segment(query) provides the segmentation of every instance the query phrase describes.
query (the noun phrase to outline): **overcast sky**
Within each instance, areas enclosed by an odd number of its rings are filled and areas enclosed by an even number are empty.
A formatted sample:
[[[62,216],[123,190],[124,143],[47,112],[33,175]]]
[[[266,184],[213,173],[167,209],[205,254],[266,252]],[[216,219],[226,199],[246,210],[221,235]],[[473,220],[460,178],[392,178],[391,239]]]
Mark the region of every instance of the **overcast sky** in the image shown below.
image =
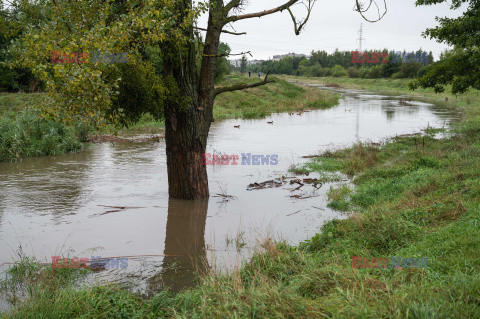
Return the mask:
[[[291,19],[287,11],[264,17],[244,20],[232,24],[237,32],[247,32],[247,35],[237,36],[223,34],[221,40],[229,44],[232,49],[232,53],[251,51],[254,59],[267,59],[278,54],[285,54],[291,52],[308,54],[313,50],[325,50],[332,53],[336,48],[349,51],[357,49],[358,45],[357,39],[360,26],[363,22],[363,36],[365,40],[363,48],[369,50],[381,49],[414,51],[420,48],[433,52],[436,58],[447,46],[432,40],[423,38],[421,34],[426,28],[436,26],[435,16],[455,17],[461,14],[461,10],[451,11],[448,4],[414,7],[415,0],[386,0],[388,12],[380,22],[370,23],[362,19],[358,12],[353,11],[355,0],[317,0],[308,24],[299,36],[295,36]],[[256,12],[282,5],[286,0],[249,0],[249,4],[244,13]],[[202,17],[199,22],[199,26],[206,27],[207,17]],[[303,17],[301,7],[299,6],[293,10]],[[372,11],[368,16],[374,18],[376,13]],[[233,30],[229,25],[226,30]]]

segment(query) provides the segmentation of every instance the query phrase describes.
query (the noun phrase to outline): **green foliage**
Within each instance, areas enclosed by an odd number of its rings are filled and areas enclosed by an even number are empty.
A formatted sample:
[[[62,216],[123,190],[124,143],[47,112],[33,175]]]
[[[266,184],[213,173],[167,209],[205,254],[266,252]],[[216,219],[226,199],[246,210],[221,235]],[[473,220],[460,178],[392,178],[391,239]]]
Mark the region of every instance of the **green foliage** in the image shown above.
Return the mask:
[[[0,161],[12,160],[26,157],[52,155],[77,151],[81,149],[82,145],[77,139],[73,130],[59,123],[40,117],[38,113],[28,109],[24,109],[13,122],[12,119],[5,117],[0,117]]]
[[[145,65],[144,60],[148,59],[148,48],[152,46],[160,46],[165,43],[181,44],[191,40],[178,30],[176,23],[183,23],[185,27],[192,24],[194,19],[207,8],[203,2],[189,10],[183,21],[175,21],[172,13],[176,4],[172,1],[143,1],[140,6],[133,2],[102,2],[58,0],[54,2],[48,2],[40,9],[33,8],[36,1],[24,1],[15,3],[15,9],[30,18],[40,14],[42,18],[34,24],[24,23],[25,32],[15,42],[9,51],[15,56],[14,65],[30,69],[37,78],[44,82],[51,99],[56,102],[41,110],[43,114],[71,125],[77,117],[98,127],[103,127],[109,123],[122,123],[131,122],[128,116],[138,119],[140,105],[134,109],[125,92],[133,92],[133,83],[129,84],[122,80],[122,73],[130,80],[138,79],[142,84],[134,93],[138,96],[147,93],[142,100],[145,111],[157,115],[161,106],[151,100],[162,93],[161,84],[156,80],[154,71],[158,70]],[[129,63],[136,66],[131,72],[122,69],[121,63],[106,63],[92,60],[92,56],[81,59],[87,61],[72,63],[50,63],[54,51],[69,54],[77,53],[84,54],[95,52],[128,54]],[[173,90],[167,93],[174,96],[176,90],[169,81],[163,90]],[[114,102],[119,100],[126,101],[126,112]],[[144,76],[140,75],[141,70],[150,72]],[[153,80],[150,88],[145,82]]]
[[[18,16],[11,6],[4,6],[2,2],[0,9],[0,91],[5,92],[13,92],[26,91],[35,92],[42,89],[42,83],[35,79],[32,73],[28,69],[20,68],[12,68],[8,66],[12,59],[11,55],[8,51],[11,41],[19,37],[23,29],[21,24],[22,18]]]
[[[240,68],[240,72],[242,73],[246,73],[247,69],[247,59],[245,55],[242,55]]]
[[[156,75],[155,69],[151,63],[147,62],[135,62],[119,66],[119,71],[121,79],[118,90],[119,94],[113,98],[112,105],[108,114],[123,114],[119,119],[121,124],[127,125],[131,125],[135,123],[140,119],[142,115],[147,113],[154,117],[155,121],[163,118],[163,104],[166,94],[166,89],[160,76]]]
[[[347,70],[348,76],[351,78],[357,78],[361,77],[361,73],[358,69],[353,67],[349,67]]]
[[[348,74],[344,67],[343,67],[339,65],[335,65],[332,69],[331,67],[331,75],[334,77],[340,77],[348,75]]]
[[[415,78],[422,67],[421,63],[409,62],[401,64],[399,71],[397,73],[397,78]]]
[[[375,66],[371,68],[370,68],[368,72],[368,78],[381,78],[383,74],[383,67],[381,66]]]
[[[351,207],[349,202],[352,191],[349,186],[345,184],[341,184],[340,186],[336,187],[331,187],[327,194],[329,201],[330,201],[327,206],[333,209],[340,211],[347,211]]]
[[[230,64],[226,57],[221,57],[217,58],[217,66],[215,72],[215,82],[217,83],[223,80],[224,79],[226,75],[230,74]],[[228,56],[229,53],[230,55],[231,50],[228,44],[221,42],[219,46],[219,50],[218,51],[220,55],[223,55]]]
[[[406,60],[404,61],[394,51],[390,52],[388,58],[388,63],[382,63],[383,58],[379,58],[377,64],[368,63],[374,51],[369,51],[363,52],[368,55],[369,60],[362,63],[352,63],[352,53],[348,51],[341,51],[337,50],[331,54],[324,51],[313,51],[310,58],[287,56],[277,61],[269,60],[249,67],[251,71],[265,73],[269,71],[273,74],[298,75],[315,77],[332,76],[337,77],[348,76],[354,78],[371,78],[390,77],[395,73],[400,71],[400,68],[403,64],[414,63]],[[410,66],[405,68],[401,76],[414,78],[417,74],[407,68],[413,68]],[[421,49],[415,52],[409,52],[409,56],[415,56],[428,55]],[[433,63],[433,57],[430,52],[428,63]],[[399,58],[400,63],[393,63],[393,57]],[[385,49],[383,52],[388,53]],[[343,72],[347,69],[347,73]]]
[[[479,78],[480,70],[480,54],[479,45],[480,41],[478,35],[480,31],[480,8],[475,0],[460,0],[452,2],[451,9],[459,9],[462,3],[468,4],[467,9],[457,18],[437,18],[439,26],[428,29],[424,32],[424,35],[454,47],[455,49],[442,57],[440,61],[434,64],[425,71],[421,78],[411,83],[410,88],[412,89],[432,87],[436,92],[440,93],[444,91],[446,85],[451,85],[451,92],[455,94],[465,92],[471,87],[480,89],[480,82]],[[446,2],[446,0],[417,0],[416,5],[431,5]]]

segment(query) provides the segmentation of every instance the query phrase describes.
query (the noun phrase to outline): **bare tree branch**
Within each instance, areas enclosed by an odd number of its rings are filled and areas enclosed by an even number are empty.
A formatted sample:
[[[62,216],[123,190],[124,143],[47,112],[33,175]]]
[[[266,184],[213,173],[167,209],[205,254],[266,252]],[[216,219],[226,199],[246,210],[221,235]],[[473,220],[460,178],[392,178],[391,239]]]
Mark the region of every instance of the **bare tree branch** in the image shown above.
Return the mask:
[[[244,32],[239,33],[226,30],[223,30],[220,32],[234,35],[245,35],[248,33]],[[199,27],[194,26],[193,28],[197,30],[204,31],[208,31],[207,29]]]
[[[268,15],[283,11],[287,9],[299,1],[300,0],[289,0],[289,1],[282,5],[278,7],[272,9],[259,12],[241,15],[237,15],[231,16],[226,19],[226,23],[252,18],[259,18]],[[236,2],[240,2],[241,1],[231,0]]]
[[[290,7],[288,8],[287,9],[290,14],[291,17],[294,24],[294,30],[296,35],[299,35],[301,31],[308,21],[310,17],[310,15],[316,0],[308,0],[308,5],[302,2],[301,3],[306,7],[307,11],[307,15],[305,19],[298,22],[297,21]]]
[[[387,7],[386,0],[378,0],[383,2],[383,8],[384,6],[383,13],[381,13],[379,4],[378,6],[377,0],[366,0],[368,1],[368,5],[366,5],[358,0],[355,0],[355,4],[354,11],[355,11],[359,12],[363,19],[369,22],[376,22],[380,20],[386,15],[387,11]],[[365,15],[365,13],[369,11],[372,6],[372,4],[376,7],[378,15],[378,17],[376,20],[372,20],[368,19]]]
[[[203,56],[214,57],[218,57],[235,56],[249,54],[252,58],[253,56],[251,52],[252,51],[246,51],[248,52],[244,52],[236,54],[225,53],[225,54],[206,55]]]
[[[252,84],[241,83],[225,87],[219,87],[214,90],[214,95],[216,96],[222,93],[241,90],[252,88],[265,85],[269,83],[276,82],[273,80],[269,80],[268,77],[270,73],[270,70],[265,77],[263,81]]]

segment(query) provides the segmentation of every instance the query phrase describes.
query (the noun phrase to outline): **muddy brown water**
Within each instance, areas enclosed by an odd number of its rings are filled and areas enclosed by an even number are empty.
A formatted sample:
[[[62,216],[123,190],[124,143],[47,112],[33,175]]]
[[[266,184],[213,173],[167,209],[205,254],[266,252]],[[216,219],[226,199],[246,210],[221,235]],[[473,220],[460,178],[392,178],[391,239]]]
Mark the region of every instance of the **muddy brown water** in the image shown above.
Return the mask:
[[[0,163],[0,262],[4,271],[15,258],[20,248],[26,256],[34,256],[42,262],[51,262],[51,256],[74,256],[83,258],[129,256],[127,269],[109,269],[93,274],[87,282],[105,282],[130,283],[137,289],[155,291],[168,286],[175,291],[191,284],[194,271],[203,271],[213,267],[220,270],[230,270],[240,265],[264,239],[271,238],[296,244],[313,236],[326,221],[346,216],[328,208],[326,194],[331,184],[324,184],[318,191],[308,184],[295,192],[289,183],[279,188],[249,191],[248,184],[293,175],[287,172],[290,165],[306,161],[300,157],[331,148],[347,146],[357,141],[380,141],[388,137],[416,132],[427,127],[443,127],[458,116],[444,106],[418,101],[405,101],[402,97],[381,95],[360,91],[329,88],[343,95],[338,105],[328,110],[319,110],[298,114],[275,114],[265,119],[255,120],[226,120],[213,123],[209,139],[208,152],[242,156],[245,152],[254,155],[278,155],[278,165],[248,165],[208,166],[209,180],[212,195],[219,193],[236,196],[230,200],[212,196],[208,201],[193,202],[168,199],[165,148],[164,141],[135,142],[88,145],[85,150],[78,153],[52,157],[30,159],[14,163]],[[290,198],[292,194],[315,196],[307,199]],[[105,206],[128,207],[119,210]]]

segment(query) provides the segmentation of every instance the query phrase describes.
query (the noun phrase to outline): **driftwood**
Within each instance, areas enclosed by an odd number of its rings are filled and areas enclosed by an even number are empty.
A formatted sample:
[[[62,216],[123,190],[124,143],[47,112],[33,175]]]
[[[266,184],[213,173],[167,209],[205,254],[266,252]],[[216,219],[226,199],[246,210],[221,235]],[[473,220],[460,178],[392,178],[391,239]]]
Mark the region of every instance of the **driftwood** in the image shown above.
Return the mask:
[[[298,211],[297,211],[293,213],[286,215],[287,216],[291,216],[296,214],[304,210],[300,210]]]
[[[291,198],[302,199],[314,198],[320,196],[318,195],[307,196],[299,195],[292,195],[288,196]]]
[[[110,208],[110,210],[106,210],[105,212],[97,214],[95,214],[91,217],[97,216],[101,216],[107,214],[119,212],[129,209],[137,209],[146,208],[144,207],[136,207],[118,206],[99,205],[96,205],[100,207]]]
[[[275,188],[283,186],[284,183],[283,180],[270,180],[260,183],[253,183],[248,185],[248,189],[251,190],[256,190],[270,188]]]
[[[230,199],[237,199],[237,197],[230,195],[225,194],[221,194],[218,193],[212,197],[220,197]]]

